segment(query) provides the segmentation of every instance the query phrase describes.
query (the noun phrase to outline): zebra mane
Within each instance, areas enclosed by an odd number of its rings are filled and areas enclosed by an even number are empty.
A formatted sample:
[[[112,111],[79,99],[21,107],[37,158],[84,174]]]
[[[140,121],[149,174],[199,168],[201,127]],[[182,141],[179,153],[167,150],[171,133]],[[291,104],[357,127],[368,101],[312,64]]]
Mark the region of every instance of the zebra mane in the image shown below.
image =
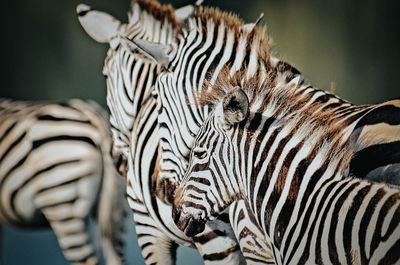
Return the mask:
[[[235,14],[230,12],[222,11],[219,8],[215,7],[208,7],[200,6],[194,14],[194,16],[200,20],[203,25],[206,25],[208,21],[212,21],[216,26],[223,22],[226,27],[234,29],[239,33],[240,31],[240,27],[244,25],[245,25],[244,21],[238,17],[239,16]]]
[[[207,33],[207,27],[211,24],[216,30],[219,26],[223,26],[225,30],[234,32],[235,40],[236,43],[243,39],[247,39],[246,53],[249,54],[256,44],[258,48],[257,52],[258,54],[258,59],[262,61],[265,64],[269,64],[271,42],[268,37],[266,28],[265,26],[259,27],[254,26],[249,32],[248,25],[234,13],[223,11],[216,7],[209,7],[199,6],[191,16],[182,23],[181,31],[189,31],[193,30],[193,24],[196,24],[197,30],[203,30],[203,32]],[[194,23],[190,23],[191,19]]]
[[[136,19],[135,16],[135,3],[139,6],[141,10],[146,12],[149,16],[153,17],[155,20],[164,21],[168,21],[174,28],[178,28],[180,22],[176,19],[175,15],[175,11],[174,9],[170,4],[166,5],[162,5],[158,2],[154,0],[133,0],[131,4],[131,7],[129,12],[128,13],[128,19],[130,23],[134,20]],[[142,14],[141,12],[140,17]]]
[[[320,144],[321,147],[331,159],[337,159],[343,161],[342,165],[348,165],[353,155],[347,142],[341,141],[342,137],[345,133],[342,129],[346,126],[345,121],[333,119],[334,109],[330,110],[321,111],[322,103],[308,104],[314,94],[309,91],[324,93],[329,96],[337,98],[329,93],[314,89],[310,85],[302,83],[301,76],[294,78],[288,82],[278,74],[274,68],[269,68],[266,74],[259,72],[249,78],[245,77],[247,69],[240,70],[231,75],[227,66],[220,73],[216,81],[212,85],[209,81],[205,81],[202,92],[197,93],[197,102],[199,106],[209,105],[213,108],[222,102],[224,97],[231,88],[238,87],[242,88],[249,100],[249,107],[250,113],[247,119],[247,125],[257,114],[266,115],[272,115],[279,123],[292,124],[297,127],[301,127],[305,134],[313,135],[318,133],[323,133],[324,137],[324,141]],[[245,121],[241,126],[247,126]],[[246,130],[252,131],[251,127]]]

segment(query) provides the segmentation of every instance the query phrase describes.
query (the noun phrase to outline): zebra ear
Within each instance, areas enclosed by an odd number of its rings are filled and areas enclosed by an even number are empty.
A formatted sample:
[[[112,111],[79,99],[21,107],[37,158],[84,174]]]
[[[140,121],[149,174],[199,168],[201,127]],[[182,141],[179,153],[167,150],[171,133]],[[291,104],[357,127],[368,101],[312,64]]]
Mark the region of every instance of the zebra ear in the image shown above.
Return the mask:
[[[169,63],[172,49],[172,45],[166,45],[164,44],[151,42],[144,40],[139,39],[135,40],[131,40],[121,36],[121,44],[131,51],[133,53],[138,53],[142,54],[147,57],[154,60],[161,65],[165,66]]]
[[[195,4],[193,5],[187,5],[182,7],[175,10],[175,16],[178,21],[183,21],[193,14],[194,10],[202,4],[203,0],[197,0]]]
[[[246,118],[249,111],[249,101],[247,96],[241,88],[237,86],[228,91],[224,97],[222,103],[224,119],[225,123],[229,126],[231,126],[242,121]]]
[[[111,43],[112,39],[118,36],[120,26],[121,22],[110,15],[104,12],[93,10],[90,6],[83,4],[79,4],[76,9],[78,16],[79,21],[81,25],[88,34],[91,37],[98,42],[103,43]]]
[[[264,14],[265,13],[261,13],[260,15],[254,23],[249,23],[242,26],[241,25],[242,30],[246,32],[250,32],[254,30],[254,29],[261,20],[263,18]]]

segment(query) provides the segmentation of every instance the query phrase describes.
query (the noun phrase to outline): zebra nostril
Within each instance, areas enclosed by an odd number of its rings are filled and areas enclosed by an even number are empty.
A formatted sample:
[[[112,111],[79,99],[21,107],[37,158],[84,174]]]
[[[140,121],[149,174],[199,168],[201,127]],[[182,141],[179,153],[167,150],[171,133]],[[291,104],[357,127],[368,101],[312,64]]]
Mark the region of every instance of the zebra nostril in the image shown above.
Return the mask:
[[[205,227],[205,221],[201,220],[195,219],[192,217],[190,217],[186,222],[186,226],[184,230],[185,235],[189,237],[191,237],[195,236],[200,233],[204,231]]]

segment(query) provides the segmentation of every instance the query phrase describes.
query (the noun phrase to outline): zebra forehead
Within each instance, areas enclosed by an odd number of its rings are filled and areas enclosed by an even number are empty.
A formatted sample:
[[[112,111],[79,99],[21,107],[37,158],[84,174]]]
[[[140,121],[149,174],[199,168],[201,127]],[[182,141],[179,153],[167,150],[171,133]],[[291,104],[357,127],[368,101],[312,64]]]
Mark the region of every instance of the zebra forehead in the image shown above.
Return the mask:
[[[267,70],[269,73],[265,76],[258,72],[248,78],[247,75],[247,68],[244,69],[231,74],[229,67],[225,66],[220,72],[217,78],[213,84],[207,80],[204,81],[203,88],[199,93],[198,91],[197,101],[200,106],[209,105],[216,107],[222,100],[229,90],[235,87],[240,87],[246,94],[250,102],[250,106],[254,104],[261,104],[255,100],[258,98],[264,98],[268,93],[276,84],[275,74],[273,72],[272,68]]]

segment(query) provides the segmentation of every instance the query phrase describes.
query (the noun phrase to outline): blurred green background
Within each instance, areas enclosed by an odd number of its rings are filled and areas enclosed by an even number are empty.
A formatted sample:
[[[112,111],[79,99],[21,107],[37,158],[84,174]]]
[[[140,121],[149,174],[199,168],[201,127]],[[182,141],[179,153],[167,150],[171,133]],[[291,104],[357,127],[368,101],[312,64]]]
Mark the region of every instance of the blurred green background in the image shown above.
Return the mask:
[[[360,104],[374,103],[400,96],[398,81],[398,62],[400,58],[399,42],[400,38],[398,14],[400,10],[398,1],[356,1],[339,0],[335,1],[303,0],[299,1],[279,0],[260,1],[250,0],[246,1],[234,0],[228,1],[214,0],[205,0],[205,5],[215,6],[237,13],[247,22],[255,21],[261,12],[265,13],[262,23],[267,25],[269,34],[274,40],[273,55],[290,63],[303,73],[315,87],[329,90],[332,82],[336,82],[336,94],[352,102]],[[20,0],[2,0],[0,12],[1,37],[0,46],[2,52],[0,97],[24,100],[38,100],[42,101],[59,100],[73,97],[94,99],[105,107],[105,81],[101,73],[103,62],[108,46],[96,43],[81,29],[75,14],[75,6],[82,1]],[[66,264],[51,232],[25,232],[7,228],[3,230],[0,253],[0,264],[6,265],[27,264]],[[123,21],[127,20],[126,13],[130,5],[130,1],[83,0],[96,9],[104,10]],[[131,221],[127,238],[127,261],[131,264],[142,264],[142,260],[137,247]],[[194,250],[181,250],[178,258],[179,264],[202,264],[199,256]],[[196,1],[178,0],[174,1],[161,1],[179,7]]]

